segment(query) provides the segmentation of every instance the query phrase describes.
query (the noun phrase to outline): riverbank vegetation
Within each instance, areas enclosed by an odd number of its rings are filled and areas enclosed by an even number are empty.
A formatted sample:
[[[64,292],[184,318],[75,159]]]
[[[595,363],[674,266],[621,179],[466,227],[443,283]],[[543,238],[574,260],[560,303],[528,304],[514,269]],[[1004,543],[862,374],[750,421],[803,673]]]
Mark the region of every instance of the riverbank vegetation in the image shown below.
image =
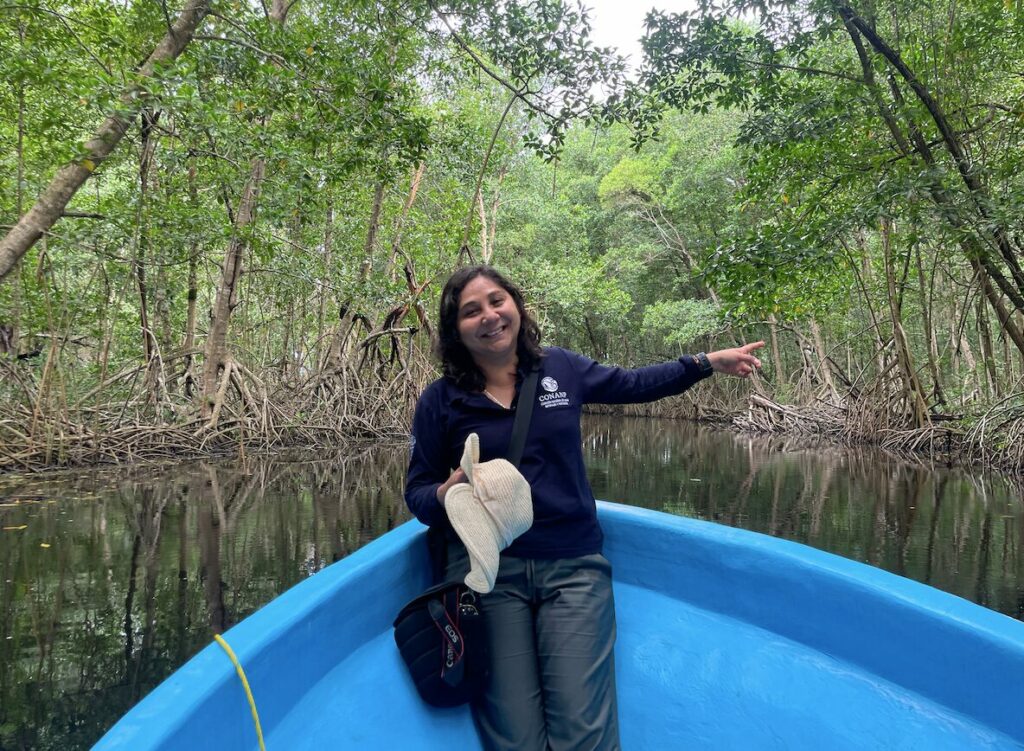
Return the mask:
[[[763,337],[768,343],[764,372],[747,386],[711,382],[691,398],[656,406],[661,413],[720,419],[751,431],[811,434],[1024,471],[1024,69],[1024,4],[1013,0],[808,0],[763,3],[760,16],[739,0],[685,14],[651,13],[642,67],[627,81],[622,59],[590,42],[586,14],[571,3],[300,0],[257,5],[197,0],[175,4],[33,1],[0,9],[0,470],[375,440],[404,434],[417,392],[434,374],[429,352],[439,286],[460,262],[494,262],[526,286],[549,341],[628,366]]]

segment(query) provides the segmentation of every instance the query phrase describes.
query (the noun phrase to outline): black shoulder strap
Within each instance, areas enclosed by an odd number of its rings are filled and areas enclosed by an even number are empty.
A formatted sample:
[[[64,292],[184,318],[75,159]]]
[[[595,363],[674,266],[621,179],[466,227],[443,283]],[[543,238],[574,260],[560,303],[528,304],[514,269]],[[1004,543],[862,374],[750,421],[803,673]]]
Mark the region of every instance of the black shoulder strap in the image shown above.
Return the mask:
[[[539,364],[535,364],[526,376],[520,391],[509,447],[506,456],[507,460],[515,466],[519,465],[525,446],[526,439],[533,411],[537,384],[539,376]]]

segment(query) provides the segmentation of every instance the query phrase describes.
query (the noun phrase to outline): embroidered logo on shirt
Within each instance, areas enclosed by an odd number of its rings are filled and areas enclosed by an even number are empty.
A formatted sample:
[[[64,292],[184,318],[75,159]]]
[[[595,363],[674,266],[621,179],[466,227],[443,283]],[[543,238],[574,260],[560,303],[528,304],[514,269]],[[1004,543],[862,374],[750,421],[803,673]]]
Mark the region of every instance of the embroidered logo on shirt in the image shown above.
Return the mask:
[[[565,391],[558,391],[551,393],[542,395],[537,398],[540,405],[546,408],[569,406],[569,400]]]
[[[556,392],[558,389],[558,384],[556,380],[549,376],[545,377],[541,380],[541,384],[544,389],[549,392]]]

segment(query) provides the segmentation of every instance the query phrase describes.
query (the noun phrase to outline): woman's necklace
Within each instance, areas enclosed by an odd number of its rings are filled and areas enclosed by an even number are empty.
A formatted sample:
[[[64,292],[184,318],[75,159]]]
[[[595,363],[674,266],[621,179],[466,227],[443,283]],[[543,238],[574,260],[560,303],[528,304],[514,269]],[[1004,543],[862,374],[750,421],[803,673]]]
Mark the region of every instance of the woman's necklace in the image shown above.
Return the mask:
[[[505,409],[510,409],[511,404],[507,405],[500,400],[494,395],[485,388],[482,392],[494,402]]]

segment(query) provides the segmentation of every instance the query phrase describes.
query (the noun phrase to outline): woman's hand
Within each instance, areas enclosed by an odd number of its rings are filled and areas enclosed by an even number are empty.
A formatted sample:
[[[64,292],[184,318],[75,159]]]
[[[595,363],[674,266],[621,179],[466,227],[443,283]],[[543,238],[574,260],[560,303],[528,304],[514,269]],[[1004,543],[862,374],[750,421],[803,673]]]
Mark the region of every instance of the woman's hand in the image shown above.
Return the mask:
[[[745,378],[761,367],[761,361],[751,353],[765,345],[764,341],[753,342],[740,347],[716,351],[707,354],[708,359],[715,371]]]
[[[458,467],[445,482],[437,488],[436,494],[438,502],[443,506],[447,491],[454,485],[460,483],[466,483],[468,479],[464,471]]]

